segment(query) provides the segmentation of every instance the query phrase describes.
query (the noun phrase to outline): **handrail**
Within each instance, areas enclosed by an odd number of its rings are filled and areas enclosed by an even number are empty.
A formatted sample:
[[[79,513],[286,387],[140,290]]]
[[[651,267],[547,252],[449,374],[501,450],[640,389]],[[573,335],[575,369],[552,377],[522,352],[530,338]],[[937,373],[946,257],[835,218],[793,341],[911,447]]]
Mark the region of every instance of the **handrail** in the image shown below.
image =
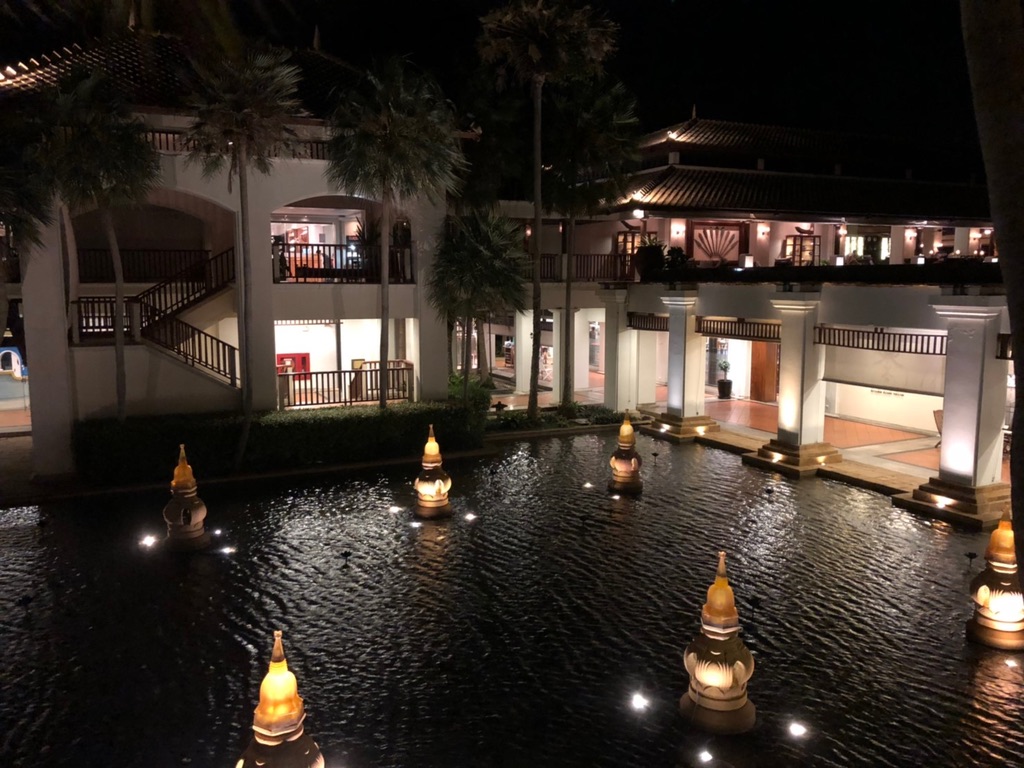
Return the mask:
[[[76,308],[77,317],[73,327],[73,333],[76,341],[83,339],[112,339],[114,335],[114,314],[115,296],[87,296],[76,299],[73,303]],[[126,339],[132,338],[133,330],[133,314],[130,308],[131,299],[127,299],[125,303],[123,322]]]
[[[946,355],[947,336],[939,334],[890,332],[879,330],[854,329],[817,325],[815,329],[814,344],[856,349],[913,354],[934,355]]]
[[[356,244],[326,243],[311,244],[301,243],[288,243],[275,246],[274,282],[282,283],[381,283],[381,266],[379,260],[380,246],[367,248]],[[390,247],[389,284],[412,284],[415,280],[415,265],[412,248]]]
[[[142,282],[161,281],[211,257],[210,251],[198,249],[120,249],[125,282]],[[93,249],[79,248],[77,254],[80,283],[114,283],[114,276],[109,249]]]
[[[178,312],[200,301],[210,294],[221,289],[235,278],[235,266],[234,249],[230,248],[203,262],[191,265],[144,291],[136,297],[142,306],[142,324],[144,328],[172,313]]]
[[[630,282],[635,281],[635,271],[632,258],[627,254],[600,254],[578,253],[573,255],[574,264],[573,283]],[[540,278],[542,282],[562,282],[566,279],[563,268],[563,261],[567,258],[566,254],[541,253],[540,258]],[[531,261],[527,260],[523,269],[524,279],[531,280],[533,273],[533,266]]]
[[[202,367],[222,378],[233,387],[238,387],[238,364],[237,359],[238,349],[209,334],[174,317],[165,317],[146,327],[144,335],[146,339],[178,355],[189,365]]]
[[[315,372],[290,372],[278,374],[278,400],[280,408],[325,405],[349,405],[379,402],[381,383],[381,371],[366,364],[362,369]],[[386,399],[390,401],[413,399],[413,365],[405,361],[390,361],[385,369],[384,382]]]
[[[186,141],[184,132],[176,130],[147,130],[144,134],[152,147],[159,152],[171,154],[186,154],[192,151],[193,145]],[[325,161],[327,157],[326,148],[327,141],[312,139],[294,141],[288,149],[283,146],[277,147],[271,156],[275,157],[283,157],[293,159],[304,159]]]

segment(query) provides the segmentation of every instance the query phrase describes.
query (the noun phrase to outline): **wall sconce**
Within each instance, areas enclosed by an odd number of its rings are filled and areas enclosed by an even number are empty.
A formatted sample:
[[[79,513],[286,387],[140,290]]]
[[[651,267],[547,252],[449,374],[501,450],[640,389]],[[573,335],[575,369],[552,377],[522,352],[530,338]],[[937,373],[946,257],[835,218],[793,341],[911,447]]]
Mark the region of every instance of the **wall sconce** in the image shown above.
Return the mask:
[[[525,231],[526,237],[531,237],[532,235],[532,227],[528,225],[527,227],[526,225]]]
[[[637,219],[644,219],[644,211],[641,209],[633,209],[633,217]]]
[[[970,239],[972,240],[976,240],[980,239],[980,233],[976,230],[971,230],[970,233]]]
[[[672,236],[677,238],[685,236],[685,225],[674,225],[672,229]]]
[[[917,229],[913,228],[908,228],[906,231],[906,240],[913,240],[918,234]]]
[[[770,231],[769,225],[765,224],[758,224],[758,235],[761,237],[767,237]]]
[[[841,237],[846,237],[848,233],[848,229],[845,223],[841,223],[837,231],[840,238]]]
[[[986,236],[990,236],[992,234],[992,230],[993,229],[987,228],[983,230],[983,234]]]
[[[560,222],[559,225],[559,232],[560,234],[563,233],[564,229],[564,227],[563,223]]]

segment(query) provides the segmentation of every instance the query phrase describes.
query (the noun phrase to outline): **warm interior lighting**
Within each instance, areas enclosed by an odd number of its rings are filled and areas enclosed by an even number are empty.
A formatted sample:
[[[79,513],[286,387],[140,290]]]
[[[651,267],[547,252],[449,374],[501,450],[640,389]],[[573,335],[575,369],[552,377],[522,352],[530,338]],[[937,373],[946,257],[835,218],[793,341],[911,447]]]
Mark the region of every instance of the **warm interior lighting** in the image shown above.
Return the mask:
[[[845,224],[841,224],[838,229],[838,235],[841,237],[846,237],[848,233],[848,230]]]
[[[987,228],[983,230],[983,234],[986,236],[990,236],[992,233],[992,229]]]
[[[758,227],[758,235],[761,237],[767,237],[770,231],[770,227],[766,224],[760,224]]]

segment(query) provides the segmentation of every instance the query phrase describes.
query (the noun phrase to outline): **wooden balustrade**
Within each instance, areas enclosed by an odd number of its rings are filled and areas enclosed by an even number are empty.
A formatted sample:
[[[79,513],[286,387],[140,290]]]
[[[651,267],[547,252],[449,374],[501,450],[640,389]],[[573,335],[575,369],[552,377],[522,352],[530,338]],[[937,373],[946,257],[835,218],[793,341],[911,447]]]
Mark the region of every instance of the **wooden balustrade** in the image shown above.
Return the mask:
[[[173,154],[185,154],[193,150],[193,145],[186,141],[184,132],[172,130],[152,130],[144,132],[150,143],[158,152]],[[326,160],[326,142],[322,140],[309,139],[296,141],[287,146],[282,145],[273,153],[273,157],[281,157],[293,159]]]
[[[326,405],[351,405],[375,403],[379,401],[382,378],[379,363],[367,362],[361,369],[315,372],[287,372],[278,374],[278,399],[281,408]],[[384,372],[383,381],[387,401],[412,400],[413,392],[413,365],[407,361],[390,361]]]
[[[201,263],[210,258],[210,252],[205,250],[183,249],[121,249],[121,256],[125,282],[152,282],[165,279],[181,272],[191,266]],[[83,283],[114,283],[114,273],[109,249],[78,249],[79,281]]]
[[[275,246],[275,283],[364,283],[379,284],[381,279],[379,248],[366,248],[353,244],[324,243],[316,244],[289,243]],[[415,282],[413,249],[392,247],[390,251],[389,284],[411,284]]]

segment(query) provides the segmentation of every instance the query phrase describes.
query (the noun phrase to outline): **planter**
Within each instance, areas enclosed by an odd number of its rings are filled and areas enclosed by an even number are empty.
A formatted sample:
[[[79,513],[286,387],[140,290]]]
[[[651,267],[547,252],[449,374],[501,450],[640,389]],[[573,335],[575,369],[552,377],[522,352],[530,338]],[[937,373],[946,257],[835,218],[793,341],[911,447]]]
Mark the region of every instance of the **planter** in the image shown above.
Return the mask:
[[[718,399],[730,399],[732,390],[732,381],[728,379],[721,379],[717,381],[718,393]]]
[[[638,247],[634,255],[636,269],[642,282],[653,282],[658,280],[664,269],[664,251],[661,245],[647,245]]]

